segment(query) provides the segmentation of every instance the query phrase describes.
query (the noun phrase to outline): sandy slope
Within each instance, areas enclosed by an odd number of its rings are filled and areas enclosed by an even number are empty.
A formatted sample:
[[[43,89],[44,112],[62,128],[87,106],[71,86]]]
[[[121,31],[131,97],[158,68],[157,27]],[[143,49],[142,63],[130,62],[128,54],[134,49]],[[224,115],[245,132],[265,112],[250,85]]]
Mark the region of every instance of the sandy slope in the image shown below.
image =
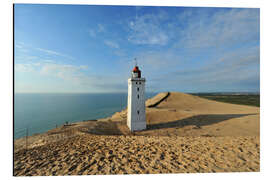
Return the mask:
[[[172,92],[167,98],[155,107],[146,109],[146,116],[148,127],[148,131],[137,132],[138,135],[168,135],[166,134],[181,136],[255,136],[259,136],[260,125],[259,120],[260,114],[260,109],[256,107],[241,105],[236,105],[214,101],[182,93]],[[126,110],[125,110],[110,117],[112,121],[125,121],[126,115]],[[151,99],[146,102],[146,106],[154,104],[153,99],[158,101],[168,94],[162,93]],[[128,133],[128,130],[121,127],[123,135]]]
[[[213,101],[182,93],[173,92],[171,93],[161,93],[146,102],[146,114],[148,127],[145,131],[130,133],[126,125],[126,110],[116,113],[111,117],[95,121],[89,121],[77,123],[70,126],[65,126],[48,131],[47,133],[29,137],[28,142],[28,151],[25,151],[25,138],[15,140],[14,175],[56,175],[79,174],[106,174],[129,173],[166,173],[189,172],[216,172],[239,171],[259,171],[259,116],[260,110],[256,107],[229,104]]]
[[[152,137],[138,136],[97,136],[79,135],[66,140],[34,148],[25,154],[25,151],[18,151],[15,155],[15,175],[57,175],[116,174],[157,173],[203,172],[222,172],[259,171],[259,142],[258,137],[238,137],[234,138],[228,137],[176,137],[156,136]]]

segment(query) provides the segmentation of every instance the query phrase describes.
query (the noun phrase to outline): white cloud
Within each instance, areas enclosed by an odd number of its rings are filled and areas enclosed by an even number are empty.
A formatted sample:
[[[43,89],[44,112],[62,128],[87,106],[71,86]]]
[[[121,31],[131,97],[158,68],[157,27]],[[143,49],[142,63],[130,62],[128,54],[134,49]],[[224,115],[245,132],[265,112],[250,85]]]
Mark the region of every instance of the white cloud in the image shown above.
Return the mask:
[[[39,62],[31,64],[36,67],[41,66],[41,63]]]
[[[16,52],[17,50],[17,54],[19,52],[25,52],[23,53],[29,52],[28,48],[26,44],[22,42],[16,42],[14,48]]]
[[[51,55],[58,56],[70,59],[74,59],[72,56],[62,53],[47,49],[37,47],[33,47],[30,45],[26,45],[25,43],[19,42],[15,44],[15,51],[17,47],[18,51],[16,54],[16,60],[20,59],[23,60],[36,60],[41,58],[37,56],[30,55],[24,54],[27,53],[29,54],[30,51],[37,50],[41,52],[48,54],[46,55]],[[26,52],[23,54],[19,52],[21,52]]]
[[[23,48],[23,46],[18,44],[16,44],[15,47],[21,49]]]
[[[87,31],[90,37],[95,38],[101,33],[107,32],[106,31],[105,26],[101,24],[99,24],[95,27],[92,27],[89,29]]]
[[[49,59],[46,59],[42,61],[45,63],[54,63],[54,61]]]
[[[46,49],[40,48],[35,48],[35,49],[40,51],[43,52],[44,52],[50,55],[54,55],[63,57],[71,59],[74,59],[72,56],[68,55],[58,52]]]
[[[42,66],[40,70],[40,73],[43,75],[55,76],[62,79],[67,80],[75,80],[75,82],[78,81],[78,77],[83,75],[82,74],[80,71],[88,68],[88,66],[82,66],[84,65],[78,66],[71,65],[65,64],[45,63],[46,64],[42,64]]]
[[[200,13],[199,9],[194,10],[186,11],[186,13],[181,14],[178,18],[182,19],[186,17],[190,17],[188,21],[184,30],[180,30],[180,42],[177,43],[177,47],[188,48],[226,47],[233,45],[259,40],[259,9],[238,9],[224,10],[220,10],[211,15],[208,13]]]
[[[83,70],[89,69],[88,68],[88,66],[86,65],[80,65],[79,68]]]
[[[191,89],[194,87],[196,87],[202,90],[204,89],[209,90],[223,89],[237,87],[236,89],[240,87],[246,88],[246,84],[250,86],[247,88],[253,88],[253,90],[259,89],[260,77],[259,67],[260,65],[260,59],[259,46],[255,46],[249,48],[237,49],[219,57],[218,61],[213,62],[200,67],[196,68],[189,67],[188,69],[182,69],[177,71],[169,72],[164,75],[155,77],[154,82],[155,83],[162,81],[170,88],[174,84],[176,88],[178,83],[183,87]]]
[[[15,43],[15,47],[16,47],[20,49],[24,48],[25,47],[25,43],[21,42],[17,42]]]
[[[149,51],[147,52],[139,53],[137,58],[140,66],[141,63],[141,66],[145,68],[145,71],[154,72],[162,72],[159,70],[165,69],[167,70],[180,64],[181,62],[181,57],[177,56],[174,52],[168,51],[158,52],[160,51]]]
[[[166,31],[167,30],[162,29],[162,28],[161,24],[164,19],[166,19],[167,15],[164,11],[160,11],[159,13],[155,14],[146,14],[138,17],[137,16],[135,20],[129,22],[128,26],[130,31],[130,33],[127,40],[135,44],[139,44],[158,45],[165,45],[168,43],[169,37]]]
[[[39,57],[37,56],[33,56],[22,54],[17,55],[16,53],[15,57],[15,61],[34,61],[39,59]]]
[[[48,76],[52,76],[60,78],[66,80],[76,80],[76,78],[77,78],[84,75],[83,74],[81,71],[81,70],[85,70],[89,68],[88,67],[87,65],[80,65],[78,66],[66,64],[58,64],[53,61],[48,61],[44,62],[37,62],[21,64],[15,64],[15,71],[18,72],[33,72],[38,73],[42,75]]]
[[[119,45],[115,42],[109,40],[105,40],[104,43],[108,46],[112,48],[119,48]]]
[[[88,67],[87,65],[78,65],[62,64],[50,63],[38,62],[40,63],[15,64],[15,72],[31,72],[35,76],[39,78],[46,79],[49,77],[49,84],[46,86],[41,86],[44,90],[40,89],[36,91],[42,91],[54,92],[54,87],[49,87],[48,85],[58,82],[57,87],[57,91],[62,92],[115,92],[124,91],[126,88],[126,80],[120,75],[109,75],[104,76],[93,74],[89,75],[85,74],[91,72],[87,71]],[[16,92],[28,92],[28,90],[24,89],[26,81],[21,82],[23,81],[19,80],[21,81],[16,81]],[[51,79],[56,78],[55,81]],[[58,80],[64,80],[59,82]]]
[[[70,87],[72,87],[76,84],[76,88],[80,87],[80,90],[85,92],[89,91],[90,92],[96,91],[97,92],[107,92],[123,90],[125,85],[125,81],[120,80],[124,78],[123,77],[110,75],[111,76],[90,75],[86,75],[82,70],[88,69],[88,66],[82,65],[78,66],[63,64],[44,64],[41,69],[40,72],[42,75],[56,77],[64,80],[65,82],[70,83]]]
[[[101,24],[98,24],[98,32],[105,32],[105,26]]]
[[[15,64],[15,72],[32,72],[34,69],[33,64]]]

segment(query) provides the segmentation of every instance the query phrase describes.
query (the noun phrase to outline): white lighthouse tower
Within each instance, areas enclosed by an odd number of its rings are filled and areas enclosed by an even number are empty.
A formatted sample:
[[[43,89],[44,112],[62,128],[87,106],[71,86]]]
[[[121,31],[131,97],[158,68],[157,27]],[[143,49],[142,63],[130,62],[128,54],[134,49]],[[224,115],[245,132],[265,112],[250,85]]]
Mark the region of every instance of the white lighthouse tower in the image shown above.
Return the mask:
[[[145,78],[141,78],[141,71],[140,71],[138,66],[136,64],[132,72],[131,78],[128,79],[128,113],[127,124],[131,131],[137,131],[146,129],[145,105]]]

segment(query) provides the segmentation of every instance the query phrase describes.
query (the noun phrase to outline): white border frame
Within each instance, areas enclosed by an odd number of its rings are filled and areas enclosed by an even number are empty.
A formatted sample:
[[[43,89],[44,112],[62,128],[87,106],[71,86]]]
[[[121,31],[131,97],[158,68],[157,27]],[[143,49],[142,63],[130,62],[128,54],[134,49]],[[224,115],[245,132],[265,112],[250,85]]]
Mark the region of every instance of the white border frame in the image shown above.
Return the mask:
[[[253,179],[257,178],[264,179],[269,179],[270,161],[269,154],[270,152],[268,127],[270,127],[270,118],[269,114],[270,100],[269,77],[269,71],[268,70],[270,58],[269,53],[269,38],[270,28],[269,24],[270,20],[270,10],[268,0],[184,0],[129,0],[17,0],[11,1],[7,1],[1,1],[0,10],[0,20],[1,24],[0,43],[1,52],[0,67],[1,97],[0,95],[1,123],[1,154],[1,177],[8,177],[8,179],[29,179],[26,177],[12,177],[13,159],[12,160],[13,134],[12,136],[13,108],[12,95],[13,89],[13,19],[13,3],[28,3],[51,4],[80,4],[117,5],[129,5],[174,6],[213,7],[232,7],[255,8],[260,8],[261,26],[260,37],[261,35],[260,48],[261,53],[260,60],[260,82],[261,86],[260,90],[261,96],[261,151],[261,172],[257,173],[213,173],[179,174],[138,175],[120,176],[122,175],[92,176],[61,176],[55,177],[51,176],[47,177],[33,177],[33,179],[55,179],[73,179],[78,178],[82,179],[97,178],[119,179],[156,178],[160,179],[169,178],[208,179],[226,179],[230,178]]]

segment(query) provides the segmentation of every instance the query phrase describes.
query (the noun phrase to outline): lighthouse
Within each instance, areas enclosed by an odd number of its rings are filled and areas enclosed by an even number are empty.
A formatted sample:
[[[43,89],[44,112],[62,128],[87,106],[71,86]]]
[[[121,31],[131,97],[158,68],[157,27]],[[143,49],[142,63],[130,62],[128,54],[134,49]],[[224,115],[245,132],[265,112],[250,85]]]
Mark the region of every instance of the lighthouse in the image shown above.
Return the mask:
[[[127,124],[129,128],[132,132],[146,129],[146,125],[145,106],[145,78],[141,78],[141,71],[140,71],[138,66],[136,64],[133,70],[132,69],[131,78],[128,79],[128,115]]]

